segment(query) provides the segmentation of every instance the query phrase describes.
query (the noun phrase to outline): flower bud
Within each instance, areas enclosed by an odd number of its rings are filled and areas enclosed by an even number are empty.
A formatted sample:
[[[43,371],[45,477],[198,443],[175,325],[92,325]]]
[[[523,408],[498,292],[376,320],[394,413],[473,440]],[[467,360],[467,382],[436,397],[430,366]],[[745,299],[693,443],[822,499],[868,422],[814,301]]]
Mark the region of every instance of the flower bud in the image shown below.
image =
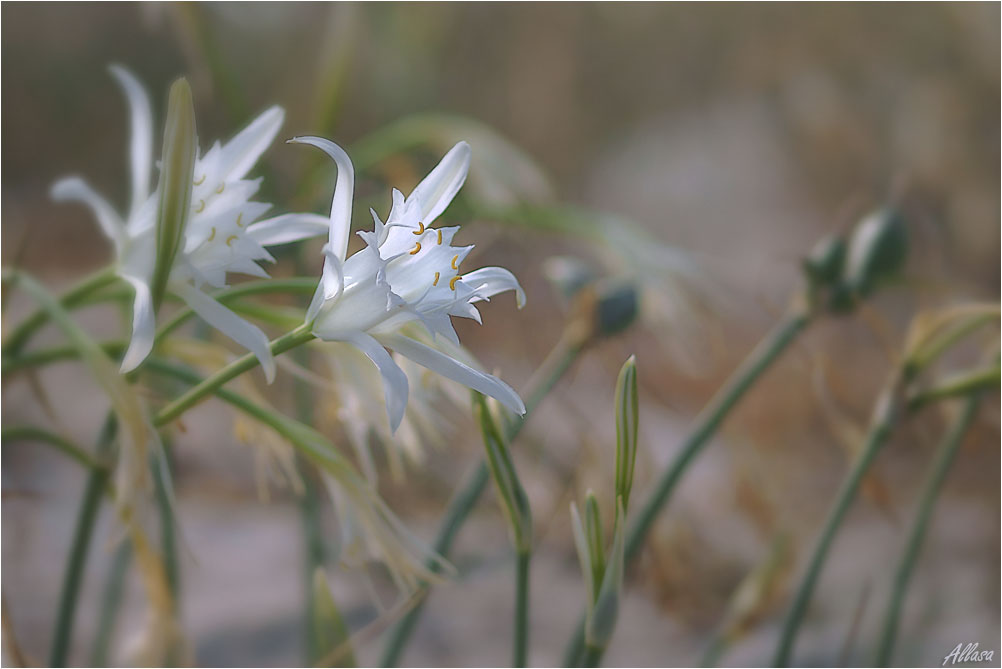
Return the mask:
[[[830,235],[820,240],[803,261],[803,268],[809,280],[816,285],[829,285],[835,283],[841,276],[846,254],[846,244],[843,238]]]
[[[487,454],[487,461],[512,534],[513,543],[518,553],[528,553],[532,546],[532,524],[531,511],[527,497],[518,477],[511,458],[508,446],[489,410],[485,397],[477,391],[472,394],[475,418],[481,430]]]
[[[904,221],[897,211],[888,207],[879,210],[871,214],[858,224],[850,239],[845,275],[848,286],[857,294],[864,297],[870,294],[877,285],[899,271],[907,257],[908,245],[907,232]]]
[[[604,281],[596,284],[596,295],[597,299],[595,317],[598,336],[611,336],[624,330],[632,324],[639,312],[638,295],[635,285],[629,283]]]
[[[176,253],[183,244],[184,232],[190,212],[191,194],[193,186],[193,174],[197,148],[196,130],[191,88],[183,77],[172,84],[169,94],[162,155],[156,229],[157,249],[151,285],[154,308],[159,306],[164,296]]]
[[[621,369],[616,385],[615,400],[616,431],[615,488],[617,498],[621,498],[624,508],[628,508],[629,497],[632,486],[637,447],[638,425],[638,406],[637,373],[635,357],[631,355]]]

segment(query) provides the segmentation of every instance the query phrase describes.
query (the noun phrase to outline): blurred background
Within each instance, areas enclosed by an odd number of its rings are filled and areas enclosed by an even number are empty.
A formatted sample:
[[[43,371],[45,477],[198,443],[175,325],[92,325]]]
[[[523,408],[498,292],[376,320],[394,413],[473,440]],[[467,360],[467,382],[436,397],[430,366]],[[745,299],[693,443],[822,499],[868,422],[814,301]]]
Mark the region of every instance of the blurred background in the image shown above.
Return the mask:
[[[792,5],[588,4],[4,4],[3,8],[2,261],[32,271],[55,290],[111,260],[110,247],[85,209],[51,203],[47,189],[58,177],[77,172],[122,208],[128,197],[128,111],[106,65],[121,62],[146,82],[160,120],[168,86],[180,74],[192,82],[201,145],[231,136],[265,107],[278,103],[288,112],[281,137],[320,133],[349,148],[359,170],[357,225],[368,225],[363,202],[386,216],[390,184],[407,192],[454,140],[469,139],[476,155],[468,186],[448,216],[465,224],[462,241],[478,245],[468,265],[503,265],[516,273],[529,296],[521,312],[506,295],[483,307],[484,325],[456,324],[465,346],[520,390],[560,336],[569,307],[551,281],[554,256],[570,257],[593,274],[634,286],[641,296],[638,323],[588,350],[535,414],[515,449],[537,522],[530,661],[555,665],[585,599],[566,510],[590,488],[611,508],[614,434],[612,398],[619,365],[636,353],[641,387],[641,442],[634,496],[640,500],[674,453],[699,409],[778,317],[797,288],[801,258],[823,234],[845,229],[875,206],[892,201],[906,213],[913,251],[902,280],[879,293],[857,317],[822,319],[744,400],[684,480],[628,578],[620,625],[605,661],[611,665],[688,665],[698,661],[721,625],[734,591],[749,573],[774,559],[781,566],[722,664],[768,664],[789,595],[850,459],[844,434],[863,427],[912,316],[922,310],[999,298],[999,6],[995,4]],[[272,666],[302,662],[303,542],[296,495],[279,487],[260,495],[254,450],[234,436],[232,415],[210,402],[191,412],[175,442],[175,483],[183,537],[181,618],[198,664]],[[896,661],[936,667],[959,642],[1000,649],[999,402],[995,394],[984,405],[947,482],[905,609]],[[833,548],[798,644],[797,662],[819,666],[870,662],[891,578],[928,464],[950,414],[946,408],[926,412],[897,431]],[[36,662],[45,657],[84,474],[41,448],[18,443],[2,450],[5,627]],[[491,492],[461,534],[453,558],[460,576],[435,589],[403,663],[421,665],[500,665],[508,663],[513,564],[504,524]],[[381,478],[380,491],[414,533],[428,540],[449,497],[483,451],[468,416],[457,412],[447,443],[433,443],[403,481]],[[61,363],[31,377],[4,378],[4,424],[51,424],[91,444],[105,407],[80,366]],[[319,155],[276,142],[256,171],[269,178],[260,197],[283,210],[325,212],[332,171]],[[116,531],[106,516],[87,569],[73,658],[85,662]],[[331,564],[328,571],[334,595],[354,631],[381,617],[362,577]],[[125,664],[144,610],[142,590],[130,580],[111,658]],[[589,225],[517,214],[524,204],[573,207]],[[88,331],[113,337],[122,326],[98,308],[78,314]],[[23,296],[5,295],[5,331],[32,306]],[[356,645],[361,663],[377,662],[380,638],[373,633]],[[281,257],[275,275],[293,274],[290,257]],[[273,402],[292,413],[279,387]],[[308,271],[319,275],[319,248]]]

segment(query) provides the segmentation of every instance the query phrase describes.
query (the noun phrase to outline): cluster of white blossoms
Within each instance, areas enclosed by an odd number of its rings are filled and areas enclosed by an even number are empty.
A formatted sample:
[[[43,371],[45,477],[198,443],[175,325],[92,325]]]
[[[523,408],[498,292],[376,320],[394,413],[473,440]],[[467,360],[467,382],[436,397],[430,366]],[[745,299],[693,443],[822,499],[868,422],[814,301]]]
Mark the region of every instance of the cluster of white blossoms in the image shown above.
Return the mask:
[[[226,144],[215,143],[205,155],[196,157],[190,211],[183,239],[170,274],[168,288],[211,325],[256,354],[270,382],[276,368],[264,333],[203,292],[205,288],[226,288],[227,273],[232,272],[267,278],[260,261],[275,262],[266,247],[324,234],[328,228],[327,218],[313,214],[286,214],[259,221],[272,206],[252,200],[262,180],[244,178],[277,135],[284,118],[284,111],[277,106],[266,110]],[[116,253],[118,274],[135,289],[132,338],[122,363],[122,372],[134,370],[152,351],[155,333],[155,317],[150,285],[156,257],[156,225],[159,191],[149,191],[153,164],[153,120],[149,98],[141,83],[128,70],[115,65],[110,70],[124,90],[129,104],[132,130],[130,151],[131,205],[124,217],[80,177],[70,177],[57,182],[52,189],[53,198],[62,201],[80,201],[91,208],[103,232],[112,240]]]
[[[451,322],[452,315],[481,321],[476,304],[504,291],[514,290],[519,307],[524,304],[525,295],[515,277],[506,268],[486,267],[463,274],[459,267],[473,247],[451,245],[459,227],[432,227],[466,180],[472,151],[466,142],[457,143],[406,199],[396,188],[392,193],[392,206],[385,224],[373,210],[374,230],[357,232],[366,245],[347,259],[354,181],[353,165],[344,150],[327,139],[303,136],[289,141],[313,145],[328,154],[338,166],[331,210],[329,238],[325,247],[322,277],[307,313],[307,322],[318,339],[350,343],[364,353],[381,372],[391,430],[396,431],[405,413],[409,388],[408,378],[385,349],[393,351],[434,372],[494,398],[515,413],[523,415],[526,408],[516,392],[504,382],[406,334],[402,326],[417,321],[431,334],[456,344],[460,343]]]

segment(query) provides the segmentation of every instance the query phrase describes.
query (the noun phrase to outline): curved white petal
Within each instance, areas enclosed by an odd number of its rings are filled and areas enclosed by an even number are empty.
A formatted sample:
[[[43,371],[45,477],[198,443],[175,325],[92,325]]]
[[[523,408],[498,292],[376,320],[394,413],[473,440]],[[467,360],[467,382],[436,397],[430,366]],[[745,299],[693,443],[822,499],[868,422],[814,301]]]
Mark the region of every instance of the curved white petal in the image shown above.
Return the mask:
[[[471,149],[468,143],[461,141],[454,146],[442,159],[439,163],[415,188],[407,199],[416,199],[420,204],[422,222],[429,225],[445,210],[465,181],[469,168],[471,156]]]
[[[145,89],[138,79],[127,69],[119,65],[112,65],[108,68],[124,91],[129,105],[131,130],[130,159],[132,186],[129,219],[133,218],[149,196],[150,190],[150,177],[153,160],[153,120],[150,101]]]
[[[146,282],[139,278],[132,276],[122,276],[133,286],[135,293],[133,308],[133,317],[132,334],[129,346],[123,358],[121,366],[121,372],[126,373],[133,370],[146,359],[153,347],[155,335],[155,320],[150,289]]]
[[[284,109],[275,105],[260,115],[232,139],[220,148],[217,168],[222,179],[227,182],[241,179],[247,174],[274,139],[284,121]]]
[[[325,300],[332,300],[338,297],[344,289],[344,272],[342,264],[338,257],[332,252],[328,246],[324,246],[324,252],[325,258],[322,270],[322,282]]]
[[[269,384],[274,380],[276,367],[267,337],[258,327],[246,321],[212,298],[188,283],[177,283],[171,287],[197,314],[211,325],[252,352],[260,362]]]
[[[472,302],[488,299],[499,293],[509,290],[515,291],[517,307],[521,309],[525,305],[526,295],[515,277],[509,270],[499,267],[485,267],[465,274],[462,278],[463,283],[475,292]]]
[[[277,216],[254,223],[247,227],[247,234],[263,246],[268,246],[289,243],[329,233],[330,222],[327,217],[310,213],[290,213]]]
[[[118,214],[104,198],[90,187],[84,180],[78,177],[71,177],[60,180],[53,185],[50,192],[52,198],[59,202],[76,201],[85,204],[92,210],[100,227],[105,234],[116,245],[116,251],[120,254],[125,235],[124,223]]]
[[[330,248],[341,261],[345,261],[351,222],[351,213],[353,196],[354,176],[353,166],[349,157],[343,149],[329,140],[317,137],[306,136],[289,139],[290,143],[308,144],[320,149],[333,159],[337,167],[337,174],[331,207],[329,240]]]
[[[345,339],[364,353],[376,366],[382,376],[385,400],[389,418],[391,430],[395,433],[401,422],[406,408],[409,390],[409,386],[407,376],[393,360],[389,354],[377,340],[371,336],[363,333],[357,333]]]
[[[495,377],[476,370],[434,349],[406,336],[395,334],[377,335],[378,340],[396,352],[429,369],[443,376],[494,398],[519,415],[525,415],[525,406],[518,394],[509,386]]]
[[[318,284],[313,297],[306,313],[305,322],[312,325],[319,314],[325,302],[323,286],[323,281],[321,280]]]

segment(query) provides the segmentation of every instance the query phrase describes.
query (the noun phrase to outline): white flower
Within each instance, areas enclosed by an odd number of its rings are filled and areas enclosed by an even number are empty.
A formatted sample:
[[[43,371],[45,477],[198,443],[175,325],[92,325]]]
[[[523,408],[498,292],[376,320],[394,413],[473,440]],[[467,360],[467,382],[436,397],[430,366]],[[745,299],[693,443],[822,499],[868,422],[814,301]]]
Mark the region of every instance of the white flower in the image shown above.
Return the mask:
[[[323,138],[301,137],[289,141],[319,147],[337,163],[337,173],[322,278],[306,316],[314,334],[322,340],[348,342],[362,351],[380,370],[391,429],[395,431],[403,418],[408,396],[408,378],[388,353],[386,347],[430,370],[494,398],[519,415],[526,413],[522,400],[509,385],[401,332],[402,325],[417,320],[435,337],[441,336],[458,345],[450,317],[455,315],[481,321],[475,304],[504,291],[514,290],[519,307],[526,297],[514,276],[506,269],[490,266],[461,275],[460,264],[473,247],[451,246],[458,227],[431,227],[464,183],[470,165],[470,146],[460,141],[406,198],[394,188],[390,213],[385,225],[373,211],[374,231],[357,233],[367,245],[346,260],[353,192],[354,171],[349,157],[339,146]]]
[[[217,141],[205,155],[196,157],[190,213],[182,243],[171,271],[168,288],[210,324],[254,353],[259,359],[269,381],[273,378],[275,366],[265,334],[202,291],[202,287],[225,288],[228,271],[267,278],[258,261],[275,261],[265,247],[323,234],[329,226],[326,218],[312,214],[286,214],[258,221],[271,205],[252,201],[262,179],[249,180],[244,178],[276,136],[285,114],[279,106],[266,110],[224,146]],[[156,220],[159,191],[150,192],[150,180],[153,163],[153,121],[149,99],[142,85],[128,70],[112,65],[111,71],[125,92],[130,107],[132,131],[130,157],[132,187],[130,208],[124,218],[80,177],[63,178],[52,187],[52,197],[59,201],[80,201],[92,209],[101,228],[115,246],[118,274],[135,289],[132,337],[122,363],[122,373],[134,369],[147,357],[153,346],[155,326],[150,284],[156,255]]]

